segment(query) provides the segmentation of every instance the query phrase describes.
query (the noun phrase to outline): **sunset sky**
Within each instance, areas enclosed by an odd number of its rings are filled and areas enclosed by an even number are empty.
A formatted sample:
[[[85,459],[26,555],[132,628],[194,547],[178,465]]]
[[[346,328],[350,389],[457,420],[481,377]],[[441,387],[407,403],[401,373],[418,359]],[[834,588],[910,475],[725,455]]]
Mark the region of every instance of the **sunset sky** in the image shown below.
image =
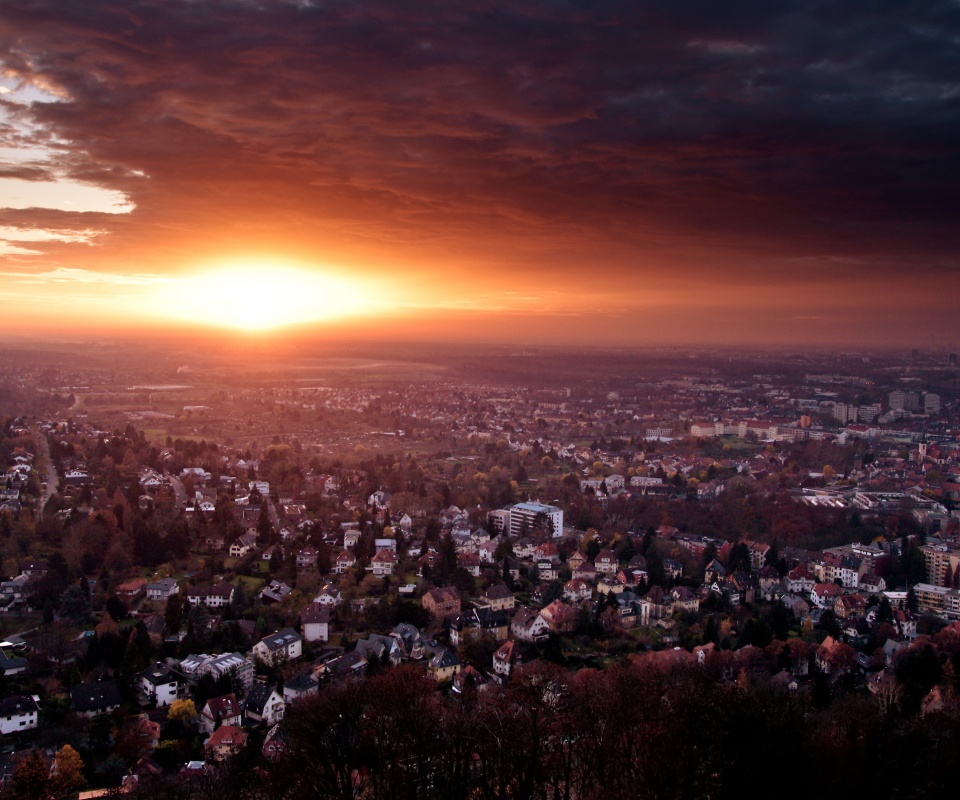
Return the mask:
[[[3,0],[0,20],[0,334],[155,330],[205,325],[260,331],[286,322],[325,334],[475,341],[643,344],[684,343],[957,346],[960,333],[960,3],[931,0],[696,2],[346,2],[207,0]]]

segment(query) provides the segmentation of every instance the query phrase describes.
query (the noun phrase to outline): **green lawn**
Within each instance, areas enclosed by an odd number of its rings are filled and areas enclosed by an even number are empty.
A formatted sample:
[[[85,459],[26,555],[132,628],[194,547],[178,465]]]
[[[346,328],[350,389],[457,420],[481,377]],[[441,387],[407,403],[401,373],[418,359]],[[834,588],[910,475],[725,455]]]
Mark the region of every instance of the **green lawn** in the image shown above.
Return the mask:
[[[235,587],[243,583],[248,593],[253,593],[258,592],[265,582],[264,580],[248,576],[236,576],[232,582]]]

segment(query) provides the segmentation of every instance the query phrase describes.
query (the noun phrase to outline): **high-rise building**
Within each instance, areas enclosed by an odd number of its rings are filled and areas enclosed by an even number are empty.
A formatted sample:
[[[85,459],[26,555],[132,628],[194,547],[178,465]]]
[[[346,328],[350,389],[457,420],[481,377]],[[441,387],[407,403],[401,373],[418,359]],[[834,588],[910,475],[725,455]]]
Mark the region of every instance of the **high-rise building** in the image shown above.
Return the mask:
[[[923,409],[925,414],[936,414],[940,412],[941,404],[941,399],[939,395],[934,393],[925,393],[923,399]]]
[[[920,394],[916,392],[899,389],[890,392],[889,399],[889,407],[893,410],[899,410],[913,412],[919,411],[920,407]]]
[[[529,535],[534,534],[542,524],[554,539],[563,535],[563,510],[554,506],[531,502],[514,505],[510,510],[510,532],[514,537],[523,533]]]
[[[857,407],[852,404],[838,402],[834,405],[833,412],[833,416],[842,424],[853,423],[857,422]]]

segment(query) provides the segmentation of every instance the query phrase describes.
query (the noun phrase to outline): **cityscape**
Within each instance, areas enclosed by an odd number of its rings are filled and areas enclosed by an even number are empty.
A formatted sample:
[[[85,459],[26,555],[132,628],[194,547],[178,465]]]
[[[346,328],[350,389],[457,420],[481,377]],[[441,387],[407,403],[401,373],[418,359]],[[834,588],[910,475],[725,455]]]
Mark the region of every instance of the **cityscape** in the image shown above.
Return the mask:
[[[254,373],[237,375],[231,357],[195,356],[188,347],[133,345],[7,347],[1,355],[4,417],[0,446],[6,478],[0,510],[3,701],[7,786],[17,786],[26,757],[52,749],[56,765],[70,755],[75,783],[159,797],[176,787],[221,792],[239,769],[246,795],[371,792],[378,781],[432,793],[422,782],[456,781],[442,791],[467,795],[489,785],[494,768],[514,793],[525,776],[489,731],[502,714],[533,714],[509,739],[537,784],[578,798],[612,785],[582,741],[598,702],[618,704],[621,680],[641,694],[618,726],[665,725],[645,704],[681,692],[685,703],[720,703],[718,725],[748,697],[762,718],[747,717],[743,742],[710,745],[697,769],[671,778],[684,793],[703,780],[749,787],[769,771],[730,776],[732,754],[758,747],[772,707],[800,750],[830,759],[870,758],[824,747],[819,726],[873,723],[884,736],[947,736],[958,718],[955,670],[960,660],[960,475],[958,367],[953,353],[798,354],[670,350],[638,352],[433,347],[332,348],[337,358],[278,351]],[[645,743],[642,756],[617,755],[622,781],[660,787],[665,756]],[[308,789],[289,775],[290,759],[329,759],[341,771]],[[442,728],[453,724],[475,752],[456,755]],[[558,770],[557,731],[571,735],[568,773]],[[337,750],[340,735],[358,737],[355,752]],[[904,782],[917,776],[891,752]],[[691,732],[671,715],[672,737]],[[451,757],[468,759],[448,775]]]
[[[94,0],[76,4],[13,0],[0,4],[0,800],[648,800],[950,796],[960,767],[960,132],[957,74],[960,9],[954,4],[637,3],[328,2],[324,0]]]

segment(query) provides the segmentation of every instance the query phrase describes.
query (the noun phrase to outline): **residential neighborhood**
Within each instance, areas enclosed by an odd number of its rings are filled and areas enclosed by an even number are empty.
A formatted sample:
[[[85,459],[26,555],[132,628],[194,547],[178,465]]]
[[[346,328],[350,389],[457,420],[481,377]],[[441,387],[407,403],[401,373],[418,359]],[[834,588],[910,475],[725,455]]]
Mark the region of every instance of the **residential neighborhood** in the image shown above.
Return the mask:
[[[960,449],[955,366],[915,365],[810,363],[800,371],[744,361],[725,376],[719,368],[671,363],[662,378],[598,374],[596,386],[489,382],[297,392],[292,388],[219,389],[215,397],[254,424],[174,414],[165,424],[178,435],[148,434],[141,404],[102,405],[110,424],[100,423],[92,397],[58,409],[50,394],[35,394],[36,412],[0,416],[0,458],[6,475],[0,510],[2,669],[0,727],[12,770],[19,754],[39,753],[52,764],[58,751],[46,744],[57,736],[82,759],[84,780],[93,789],[143,786],[218,769],[253,751],[266,763],[296,749],[305,719],[353,685],[429,694],[445,707],[479,695],[489,715],[527,683],[548,680],[559,696],[584,699],[589,675],[604,685],[622,670],[665,675],[662,700],[672,702],[672,680],[706,681],[720,693],[776,690],[826,714],[851,699],[910,720],[929,713],[960,714],[953,671],[960,666]],[[257,423],[267,413],[289,420],[335,418],[321,447],[319,428],[258,440]],[[366,419],[393,420],[391,437],[358,432]],[[81,382],[64,370],[64,390]]]

